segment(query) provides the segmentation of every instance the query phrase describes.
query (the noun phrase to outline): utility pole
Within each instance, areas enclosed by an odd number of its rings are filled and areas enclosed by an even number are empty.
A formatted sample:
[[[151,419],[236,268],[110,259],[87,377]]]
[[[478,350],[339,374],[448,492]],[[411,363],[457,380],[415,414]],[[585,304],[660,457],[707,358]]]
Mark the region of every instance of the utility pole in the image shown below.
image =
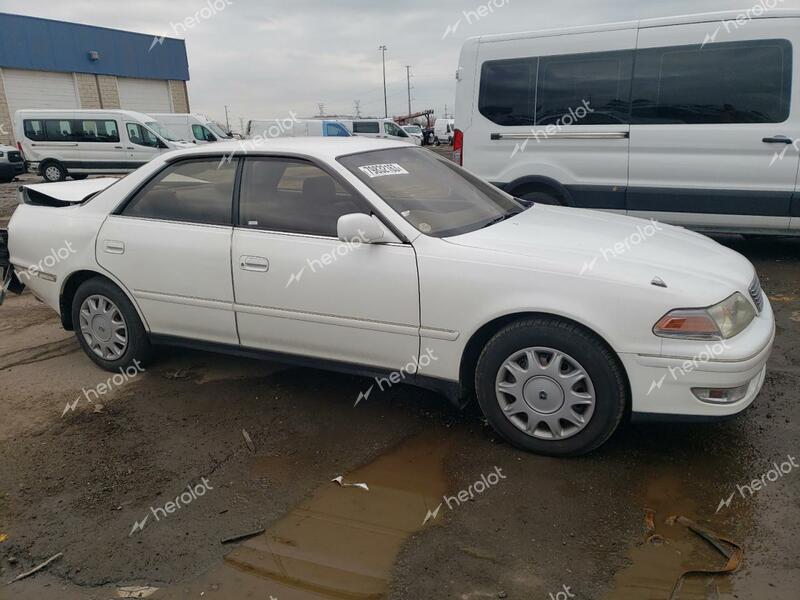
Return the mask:
[[[360,118],[361,117],[360,108],[360,100],[354,100],[354,105],[355,113],[356,117]]]
[[[243,136],[244,134],[245,129],[244,125],[244,121],[243,117],[240,117],[240,132]]]
[[[448,118],[447,104],[445,104],[444,109],[444,114],[443,118],[446,119]]]
[[[228,105],[224,105],[225,111],[226,123],[226,127],[228,134],[231,130],[230,127],[228,111]]]
[[[318,106],[319,112],[319,116],[324,116],[325,114],[325,107],[324,103],[319,103]]]
[[[408,115],[412,114],[411,91],[411,86],[410,82],[411,76],[411,66],[407,65],[406,67],[407,71],[407,77],[408,99]]]
[[[386,82],[386,75],[385,54],[388,49],[386,45],[382,45],[378,47],[382,53],[383,75],[384,100],[385,108],[385,118],[388,118],[388,104]]]

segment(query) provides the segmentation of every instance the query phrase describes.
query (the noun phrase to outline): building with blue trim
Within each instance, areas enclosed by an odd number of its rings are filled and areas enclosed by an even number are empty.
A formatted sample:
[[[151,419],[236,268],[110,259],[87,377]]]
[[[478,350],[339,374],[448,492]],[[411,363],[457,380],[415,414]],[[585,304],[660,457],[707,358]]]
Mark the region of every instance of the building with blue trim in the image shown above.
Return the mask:
[[[13,144],[12,116],[16,110],[24,109],[119,108],[146,112],[190,112],[187,85],[189,73],[185,42],[181,40],[106,28],[19,15],[0,13],[0,143]]]

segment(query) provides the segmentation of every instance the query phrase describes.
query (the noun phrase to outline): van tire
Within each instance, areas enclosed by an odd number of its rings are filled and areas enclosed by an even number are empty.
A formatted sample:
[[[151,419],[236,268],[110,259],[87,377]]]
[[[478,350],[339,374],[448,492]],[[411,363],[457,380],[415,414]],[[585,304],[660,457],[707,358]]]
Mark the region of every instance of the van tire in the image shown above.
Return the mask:
[[[88,176],[88,174],[70,174],[70,177],[74,180],[78,181],[86,179]]]
[[[547,192],[537,191],[535,192],[531,192],[520,195],[519,197],[529,202],[539,204],[561,206],[565,205],[561,198],[554,194],[549,193]]]
[[[434,145],[436,146],[440,146],[441,144],[441,143],[438,137],[434,137]]]
[[[64,181],[68,175],[66,168],[60,163],[56,161],[45,161],[40,167],[40,173],[45,182],[57,182]]]

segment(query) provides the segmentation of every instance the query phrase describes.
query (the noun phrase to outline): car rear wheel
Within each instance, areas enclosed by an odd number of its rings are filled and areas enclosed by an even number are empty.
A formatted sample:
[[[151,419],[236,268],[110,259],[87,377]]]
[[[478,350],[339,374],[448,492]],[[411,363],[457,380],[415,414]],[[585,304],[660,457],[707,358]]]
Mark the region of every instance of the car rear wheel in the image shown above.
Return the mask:
[[[549,318],[534,318],[517,321],[503,328],[488,342],[479,359],[476,371],[476,391],[481,409],[492,427],[504,438],[517,447],[541,454],[556,456],[574,456],[590,452],[604,443],[616,430],[624,414],[627,403],[627,387],[622,369],[612,351],[600,340],[576,324]]]
[[[46,162],[41,169],[41,173],[44,180],[48,182],[57,182],[64,181],[68,174],[65,168],[59,162]]]
[[[146,331],[133,305],[124,293],[110,281],[100,278],[92,278],[79,286],[72,303],[72,324],[79,342],[86,354],[99,366],[110,371],[116,371],[130,367],[147,364],[152,356],[152,348]]]

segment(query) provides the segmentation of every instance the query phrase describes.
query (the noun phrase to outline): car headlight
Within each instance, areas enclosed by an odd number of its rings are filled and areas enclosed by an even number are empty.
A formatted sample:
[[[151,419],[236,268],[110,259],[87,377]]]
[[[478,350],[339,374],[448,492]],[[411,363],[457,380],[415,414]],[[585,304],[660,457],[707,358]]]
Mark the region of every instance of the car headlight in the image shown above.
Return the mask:
[[[697,309],[680,309],[672,311],[660,319],[653,329],[656,336],[699,340],[715,340],[728,339],[737,335],[747,327],[756,316],[755,308],[741,293],[737,292],[725,300],[709,308]]]

